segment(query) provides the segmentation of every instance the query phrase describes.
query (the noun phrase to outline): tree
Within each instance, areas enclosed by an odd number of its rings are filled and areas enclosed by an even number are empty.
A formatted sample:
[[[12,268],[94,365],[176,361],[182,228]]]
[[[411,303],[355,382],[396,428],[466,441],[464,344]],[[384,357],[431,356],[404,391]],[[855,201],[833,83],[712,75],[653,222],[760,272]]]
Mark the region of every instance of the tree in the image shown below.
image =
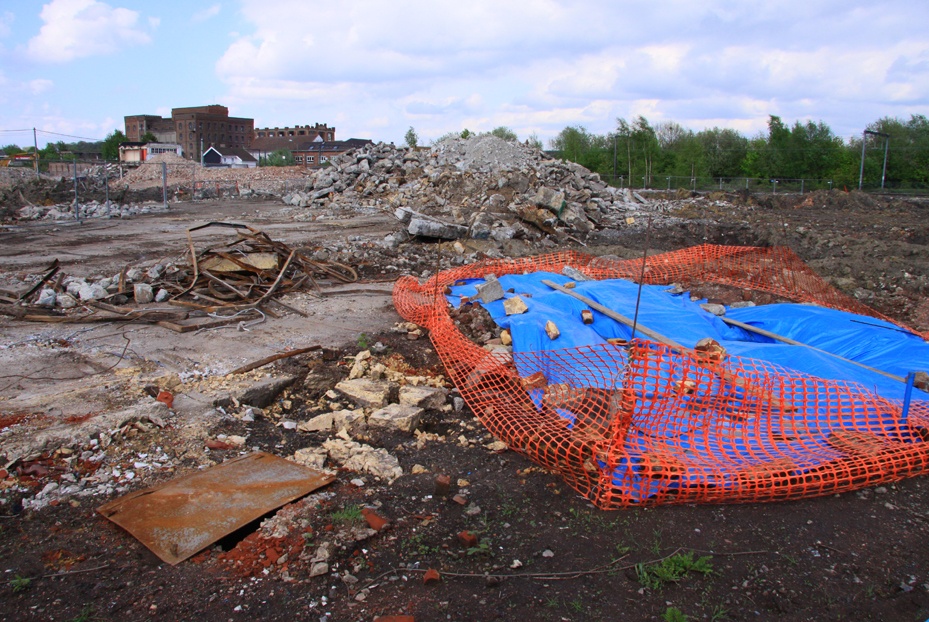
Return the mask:
[[[0,151],[2,151],[7,155],[14,155],[19,154],[25,151],[16,144],[8,144],[0,147]]]
[[[534,131],[526,141],[526,145],[532,148],[538,149],[539,151],[543,150],[543,144],[536,133]]]
[[[464,139],[468,139],[472,136],[472,132],[466,128],[460,133],[460,138]]]
[[[150,143],[154,143],[159,142],[157,138],[151,131],[147,131],[141,138],[141,142]]]
[[[407,145],[411,150],[417,147],[418,140],[418,136],[414,128],[410,126],[406,133],[404,138]]]
[[[118,128],[108,135],[103,142],[102,149],[101,148],[102,157],[106,160],[119,160],[119,152],[118,150],[119,144],[128,141],[127,137]]]
[[[490,134],[509,142],[517,142],[518,138],[517,134],[511,129],[505,126],[499,126],[491,131]]]
[[[284,149],[280,149],[272,152],[265,157],[264,164],[266,166],[290,166],[294,164],[294,159],[292,153],[288,150]]]
[[[699,175],[704,174],[713,178],[724,177],[736,177],[742,174],[742,163],[748,151],[749,140],[734,130],[715,127],[701,131],[696,134],[696,139],[700,144],[705,168],[703,173],[697,170],[693,173]]]

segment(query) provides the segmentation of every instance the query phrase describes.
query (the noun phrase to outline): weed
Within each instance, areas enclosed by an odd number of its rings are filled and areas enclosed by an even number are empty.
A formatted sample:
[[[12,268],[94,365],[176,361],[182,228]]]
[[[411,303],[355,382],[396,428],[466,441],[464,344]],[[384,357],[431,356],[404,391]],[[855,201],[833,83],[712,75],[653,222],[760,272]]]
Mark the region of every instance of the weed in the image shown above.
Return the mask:
[[[440,548],[437,546],[431,546],[425,543],[425,535],[421,533],[417,533],[408,539],[405,548],[410,554],[422,556],[435,555],[440,552]]]
[[[653,533],[654,537],[654,541],[652,544],[650,549],[655,555],[659,555],[661,553],[662,545],[662,535],[660,530],[655,530]]]
[[[360,522],[362,519],[361,507],[357,505],[351,505],[339,510],[332,512],[330,516],[334,523],[351,523]]]
[[[652,565],[637,564],[635,568],[638,581],[644,587],[655,590],[661,589],[665,584],[678,582],[692,572],[699,573],[705,575],[712,573],[712,566],[709,555],[695,559],[692,551],[684,554],[676,554]]]
[[[98,619],[95,614],[95,609],[89,604],[84,606],[79,614],[70,621],[73,622],[92,622]]]
[[[23,577],[17,574],[9,583],[14,593],[18,593],[27,590],[31,585],[31,579],[27,577]]]
[[[687,622],[690,618],[680,610],[675,607],[668,607],[662,617],[665,622]]]
[[[711,621],[715,622],[729,618],[728,617],[728,611],[720,605],[717,605],[714,609],[711,617]]]
[[[369,346],[369,339],[366,333],[361,333],[357,339],[357,345],[360,350],[367,350]]]
[[[628,554],[632,549],[632,547],[624,545],[621,543],[617,543],[615,546],[615,550],[618,556],[622,557]]]
[[[490,541],[486,539],[481,539],[478,545],[474,547],[471,547],[466,550],[466,554],[469,556],[480,555],[487,555],[491,556],[493,555],[492,551],[490,547]]]
[[[582,599],[577,598],[569,602],[570,608],[576,612],[580,613],[584,610],[584,605]]]
[[[550,608],[558,608],[560,605],[560,600],[556,597],[548,597],[545,602],[545,607]]]
[[[795,566],[799,565],[799,561],[797,558],[787,554],[781,553],[782,557],[790,564],[793,566]]]

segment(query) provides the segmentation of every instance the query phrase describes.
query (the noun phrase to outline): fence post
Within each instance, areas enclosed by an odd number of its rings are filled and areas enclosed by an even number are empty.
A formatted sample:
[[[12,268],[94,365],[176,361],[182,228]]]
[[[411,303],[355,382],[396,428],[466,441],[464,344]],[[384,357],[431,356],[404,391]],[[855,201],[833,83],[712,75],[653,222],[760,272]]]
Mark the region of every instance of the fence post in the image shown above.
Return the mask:
[[[804,179],[801,179],[801,183],[800,194],[803,194],[804,192]]]
[[[696,190],[696,178],[694,177],[692,177],[692,190],[695,194]]]
[[[723,184],[721,176],[719,179],[719,190],[722,191],[722,186]]]
[[[79,208],[78,185],[78,179],[77,162],[75,159],[73,163],[74,181],[74,213],[76,222],[79,218]]]
[[[104,164],[103,168],[105,185],[105,202],[107,209],[107,216],[111,215],[110,214],[109,187],[108,186],[108,164],[104,158]]]
[[[167,163],[163,161],[162,164],[163,191],[163,204],[166,209],[168,207],[167,194]]]
[[[776,193],[777,184],[779,183],[778,180],[775,179],[770,181],[772,181],[773,190],[773,194],[777,194]]]
[[[667,177],[668,184],[667,189],[670,193],[671,185],[671,176]]]

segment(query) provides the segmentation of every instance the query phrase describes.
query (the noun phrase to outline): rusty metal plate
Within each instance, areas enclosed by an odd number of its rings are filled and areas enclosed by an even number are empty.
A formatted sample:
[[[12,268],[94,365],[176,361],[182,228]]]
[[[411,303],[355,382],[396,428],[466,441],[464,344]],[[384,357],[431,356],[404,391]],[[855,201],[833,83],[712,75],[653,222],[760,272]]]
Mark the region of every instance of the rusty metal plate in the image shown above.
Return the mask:
[[[147,489],[134,492],[97,508],[99,513],[129,532],[165,562],[174,565],[184,560],[248,523],[333,481],[335,477],[263,452],[257,452]]]

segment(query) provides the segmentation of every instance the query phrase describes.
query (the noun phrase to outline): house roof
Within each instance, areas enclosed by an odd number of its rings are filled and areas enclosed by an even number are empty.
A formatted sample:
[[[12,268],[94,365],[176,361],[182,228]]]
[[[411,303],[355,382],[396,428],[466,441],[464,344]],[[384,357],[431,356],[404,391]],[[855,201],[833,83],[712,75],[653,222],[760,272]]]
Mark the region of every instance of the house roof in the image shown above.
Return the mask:
[[[212,146],[204,152],[212,150],[224,157],[235,156],[244,162],[257,162],[257,160],[245,149],[237,147],[220,147]]]

